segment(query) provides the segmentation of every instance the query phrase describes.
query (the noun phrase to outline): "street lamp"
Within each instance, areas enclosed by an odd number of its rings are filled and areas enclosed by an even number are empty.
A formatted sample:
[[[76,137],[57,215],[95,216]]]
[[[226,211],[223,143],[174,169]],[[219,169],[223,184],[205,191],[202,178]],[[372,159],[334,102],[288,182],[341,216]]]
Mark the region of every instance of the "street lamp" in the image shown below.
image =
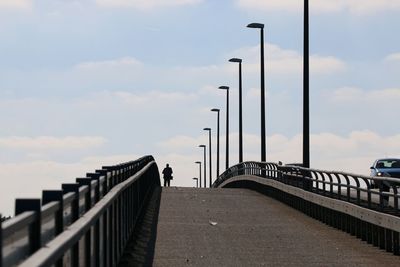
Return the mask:
[[[236,58],[232,58],[228,60],[231,62],[239,63],[239,163],[243,162],[243,136],[242,117],[242,59]]]
[[[261,160],[262,162],[266,162],[266,136],[265,115],[265,92],[264,61],[264,24],[258,23],[252,23],[246,26],[249,28],[255,28],[260,29],[260,37],[261,57],[261,61],[260,59],[261,65]]]
[[[226,169],[230,168],[229,167],[229,87],[227,86],[220,86],[219,89],[226,90],[227,94],[226,92],[227,99],[226,97]]]
[[[304,0],[304,45],[303,50],[304,48],[303,57],[303,167],[308,168],[310,167],[310,133],[309,129],[310,125],[309,120],[309,0]]]
[[[199,164],[199,175],[200,189],[202,187],[201,180],[202,175],[201,174],[201,163],[202,165],[201,161],[197,161],[194,163]]]
[[[206,145],[200,145],[198,146],[204,149],[204,188],[206,188]]]
[[[205,128],[202,130],[208,131],[209,133],[209,186],[211,189],[212,181],[212,153],[211,136],[211,128]]]
[[[214,108],[210,110],[213,112],[217,112],[217,155],[216,172],[216,176],[218,179],[219,175],[219,139],[220,119],[220,109]]]
[[[191,178],[196,181],[196,188],[198,188],[198,178]]]

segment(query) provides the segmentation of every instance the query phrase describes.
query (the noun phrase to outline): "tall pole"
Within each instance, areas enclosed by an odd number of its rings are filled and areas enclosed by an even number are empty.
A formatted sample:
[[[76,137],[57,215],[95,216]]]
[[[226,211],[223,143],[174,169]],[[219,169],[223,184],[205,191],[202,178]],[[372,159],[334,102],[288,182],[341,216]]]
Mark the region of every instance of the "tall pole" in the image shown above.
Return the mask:
[[[203,186],[205,189],[206,185],[206,145],[200,145],[198,146],[204,149],[204,164],[203,162],[204,166],[204,186]]]
[[[308,168],[310,167],[310,131],[309,126],[310,128],[309,117],[309,0],[304,0],[304,37],[303,68],[303,126],[303,167]]]
[[[242,59],[236,58],[232,58],[228,61],[230,62],[234,62],[239,63],[239,163],[243,162],[243,136],[242,117]]]
[[[216,170],[216,176],[218,179],[219,175],[219,146],[220,124],[220,109],[214,108],[215,109],[211,109],[211,111],[216,112],[217,112],[217,153]]]
[[[211,136],[211,128],[205,128],[202,130],[208,131],[209,133],[209,186],[211,189],[212,181],[212,153]]]
[[[201,161],[198,161],[194,163],[199,164],[199,185],[201,189],[202,186],[201,177],[202,179],[201,170]]]
[[[220,86],[219,89],[227,90],[226,91],[226,108],[227,106],[226,113],[226,157],[226,169],[230,168],[229,167],[229,87],[227,86]]]
[[[204,146],[204,188],[206,188],[206,146]]]
[[[262,162],[266,162],[266,134],[265,115],[265,81],[264,72],[265,74],[264,65],[264,32],[263,28],[260,30],[261,34],[261,138],[261,160]]]
[[[248,25],[247,26],[247,27],[252,28],[256,28],[260,29],[260,51],[261,57],[260,61],[261,67],[261,160],[262,162],[266,162],[266,133],[265,112],[265,79],[264,58],[264,24],[258,23],[252,23]]]

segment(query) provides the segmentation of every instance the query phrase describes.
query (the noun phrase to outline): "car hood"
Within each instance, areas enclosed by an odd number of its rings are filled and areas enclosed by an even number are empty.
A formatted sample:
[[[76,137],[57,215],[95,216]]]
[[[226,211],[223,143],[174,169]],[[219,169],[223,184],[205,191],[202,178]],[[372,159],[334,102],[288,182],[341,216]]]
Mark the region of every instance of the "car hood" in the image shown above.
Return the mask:
[[[383,168],[381,169],[376,169],[378,173],[379,172],[388,174],[392,177],[395,177],[400,178],[400,168]]]

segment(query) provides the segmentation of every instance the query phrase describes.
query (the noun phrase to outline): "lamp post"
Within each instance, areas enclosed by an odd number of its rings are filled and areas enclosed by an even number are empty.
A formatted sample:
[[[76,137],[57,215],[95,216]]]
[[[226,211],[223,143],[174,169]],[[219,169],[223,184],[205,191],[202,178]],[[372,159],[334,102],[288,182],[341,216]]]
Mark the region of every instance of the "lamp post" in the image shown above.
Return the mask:
[[[303,50],[304,48],[303,57],[303,167],[308,168],[310,167],[310,147],[309,114],[309,0],[304,0],[304,45]]]
[[[264,73],[265,75],[264,64],[264,24],[258,23],[252,23],[246,26],[249,28],[255,28],[260,29],[260,33],[261,61],[260,59],[261,65],[261,161],[264,162],[266,161],[266,135],[265,114],[265,78]]]
[[[220,109],[214,108],[210,110],[213,112],[217,112],[217,153],[216,170],[216,176],[218,179],[219,175],[219,137],[220,121]]]
[[[198,146],[204,149],[204,164],[203,162],[204,168],[204,188],[206,188],[206,145],[200,145]]]
[[[211,189],[212,181],[212,153],[211,136],[211,128],[205,128],[202,130],[208,131],[209,133],[209,186]]]
[[[198,188],[198,178],[191,178],[196,181],[196,188]]]
[[[239,63],[239,163],[243,162],[243,136],[242,117],[242,59],[236,58],[232,58],[228,60],[231,62]]]
[[[202,187],[201,180],[202,175],[201,174],[201,163],[202,165],[201,161],[197,161],[194,163],[199,164],[199,179],[200,189]]]
[[[220,86],[219,89],[226,90],[226,111],[226,169],[230,168],[229,167],[229,87],[227,86]]]

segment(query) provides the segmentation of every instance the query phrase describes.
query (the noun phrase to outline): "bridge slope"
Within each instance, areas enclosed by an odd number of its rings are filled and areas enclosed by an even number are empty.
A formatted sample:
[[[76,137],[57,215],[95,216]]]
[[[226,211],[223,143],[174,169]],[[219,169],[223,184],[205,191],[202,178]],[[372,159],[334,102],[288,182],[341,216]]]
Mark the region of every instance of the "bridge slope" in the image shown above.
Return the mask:
[[[162,191],[153,262],[153,266],[296,266],[300,265],[309,266],[398,266],[399,258],[369,245],[345,233],[325,225],[275,200],[250,190],[244,189],[201,189],[179,188],[163,188]],[[217,225],[210,224],[215,221]]]

